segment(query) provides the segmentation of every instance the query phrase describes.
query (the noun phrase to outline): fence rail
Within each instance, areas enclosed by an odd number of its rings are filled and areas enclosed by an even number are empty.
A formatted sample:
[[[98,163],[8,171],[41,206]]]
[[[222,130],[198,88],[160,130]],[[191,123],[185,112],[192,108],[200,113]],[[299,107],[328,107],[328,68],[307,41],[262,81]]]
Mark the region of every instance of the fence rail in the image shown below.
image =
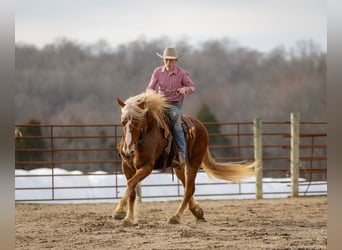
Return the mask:
[[[16,169],[31,170],[37,168],[45,168],[48,173],[41,175],[33,172],[23,174],[18,171],[15,176],[16,180],[16,202],[53,201],[86,200],[115,200],[121,198],[125,185],[125,181],[121,171],[121,160],[116,149],[122,137],[120,124],[69,124],[65,125],[51,124],[16,124],[16,128],[20,129],[23,135],[16,138]],[[299,125],[299,178],[299,195],[316,194],[321,193],[309,188],[327,182],[327,143],[326,122],[309,121],[301,121]],[[288,179],[291,174],[290,166],[291,160],[291,121],[273,122],[262,122],[262,175],[264,179],[271,178],[275,179],[264,182],[263,186],[274,183],[285,183],[288,187],[292,182]],[[210,122],[204,123],[209,132],[209,147],[216,161],[254,161],[254,141],[253,122]],[[210,184],[212,189],[207,191],[208,181],[199,180],[196,184],[197,191],[203,189],[204,193],[195,194],[196,196],[209,197],[230,197],[238,195],[255,196],[255,192],[244,192],[246,185],[254,185],[250,182],[238,183],[231,183],[216,181]],[[113,185],[103,185],[93,184],[86,186],[62,186],[63,179],[77,177],[90,178],[94,177],[107,178],[112,180]],[[107,195],[87,198],[83,197],[62,197],[58,195],[59,190],[89,189],[106,190]],[[166,197],[182,198],[182,184],[177,180],[154,184],[143,183],[142,189],[147,190],[158,187],[168,189],[175,188],[175,192]],[[29,186],[22,180],[39,180],[45,178],[49,178],[44,180],[46,186]],[[26,193],[34,193],[41,192],[42,196],[38,198],[17,198]],[[160,198],[160,195],[151,195],[147,192],[143,198]],[[223,186],[229,191],[233,186],[234,192],[226,191],[214,192]],[[64,172],[60,174],[60,169],[65,169],[69,171],[79,171],[76,173]],[[265,197],[272,195],[271,191],[263,193]],[[153,173],[158,176],[165,175],[165,173]],[[289,195],[292,191],[285,191],[284,194]],[[171,175],[167,175],[170,181]]]

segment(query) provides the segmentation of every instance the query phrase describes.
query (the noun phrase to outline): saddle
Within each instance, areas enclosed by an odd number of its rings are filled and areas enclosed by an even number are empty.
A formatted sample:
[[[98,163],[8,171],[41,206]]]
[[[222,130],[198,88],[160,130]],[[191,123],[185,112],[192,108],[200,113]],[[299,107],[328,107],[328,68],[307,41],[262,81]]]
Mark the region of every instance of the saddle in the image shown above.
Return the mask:
[[[173,163],[178,160],[178,152],[179,152],[177,144],[175,140],[174,141],[173,123],[172,119],[166,114],[165,114],[163,119],[165,128],[164,129],[164,137],[167,141],[167,143],[162,154],[158,159],[155,165],[154,169],[160,169],[164,170],[168,167],[177,167]],[[191,120],[189,116],[185,115],[182,115],[182,126],[186,142],[186,151],[187,153],[185,161],[187,162],[190,157],[189,140],[195,138],[195,127]]]

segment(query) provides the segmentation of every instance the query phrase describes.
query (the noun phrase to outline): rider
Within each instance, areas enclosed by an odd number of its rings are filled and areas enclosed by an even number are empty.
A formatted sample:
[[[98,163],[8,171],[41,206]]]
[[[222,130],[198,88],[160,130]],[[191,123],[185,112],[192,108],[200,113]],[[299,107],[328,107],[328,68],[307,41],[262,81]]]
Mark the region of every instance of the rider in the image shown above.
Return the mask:
[[[146,91],[156,91],[161,95],[165,96],[171,106],[169,110],[169,115],[173,121],[175,119],[174,132],[175,138],[180,152],[179,156],[180,166],[184,165],[186,157],[186,143],[182,127],[181,112],[184,96],[186,94],[192,94],[195,90],[195,85],[190,78],[188,73],[185,70],[175,64],[181,56],[178,56],[175,48],[169,47],[164,49],[163,55],[156,53],[159,58],[163,59],[164,65],[158,67],[154,69],[150,82],[147,87]]]

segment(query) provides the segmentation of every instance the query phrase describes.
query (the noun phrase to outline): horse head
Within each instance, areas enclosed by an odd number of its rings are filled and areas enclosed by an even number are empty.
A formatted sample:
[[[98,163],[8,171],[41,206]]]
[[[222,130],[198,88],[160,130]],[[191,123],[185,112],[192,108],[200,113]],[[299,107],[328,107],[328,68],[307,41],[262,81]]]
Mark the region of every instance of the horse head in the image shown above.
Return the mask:
[[[123,131],[121,146],[122,153],[128,157],[132,157],[134,154],[135,147],[139,141],[143,132],[144,128],[143,119],[146,112],[145,101],[141,100],[133,105],[130,103],[126,103],[121,100],[117,97],[117,102],[120,107],[122,112],[121,119],[121,123]]]
[[[128,98],[125,102],[117,98],[117,102],[121,109],[121,120],[123,131],[123,137],[121,143],[120,149],[123,154],[128,157],[132,157],[135,153],[136,147],[144,138],[145,134],[152,131],[159,131],[162,127],[165,131],[165,123],[163,119],[165,111],[169,108],[169,105],[164,97],[156,93],[148,93],[144,92],[136,96]],[[158,141],[158,138],[154,138],[154,141]]]

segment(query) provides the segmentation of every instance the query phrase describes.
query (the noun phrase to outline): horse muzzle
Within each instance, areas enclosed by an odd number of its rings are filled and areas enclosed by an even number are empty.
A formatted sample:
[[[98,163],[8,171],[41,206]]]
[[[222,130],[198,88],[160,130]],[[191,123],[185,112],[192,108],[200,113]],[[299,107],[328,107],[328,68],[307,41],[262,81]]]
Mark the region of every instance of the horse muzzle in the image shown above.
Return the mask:
[[[124,149],[123,152],[127,157],[132,157],[134,154],[134,150],[132,149]]]

